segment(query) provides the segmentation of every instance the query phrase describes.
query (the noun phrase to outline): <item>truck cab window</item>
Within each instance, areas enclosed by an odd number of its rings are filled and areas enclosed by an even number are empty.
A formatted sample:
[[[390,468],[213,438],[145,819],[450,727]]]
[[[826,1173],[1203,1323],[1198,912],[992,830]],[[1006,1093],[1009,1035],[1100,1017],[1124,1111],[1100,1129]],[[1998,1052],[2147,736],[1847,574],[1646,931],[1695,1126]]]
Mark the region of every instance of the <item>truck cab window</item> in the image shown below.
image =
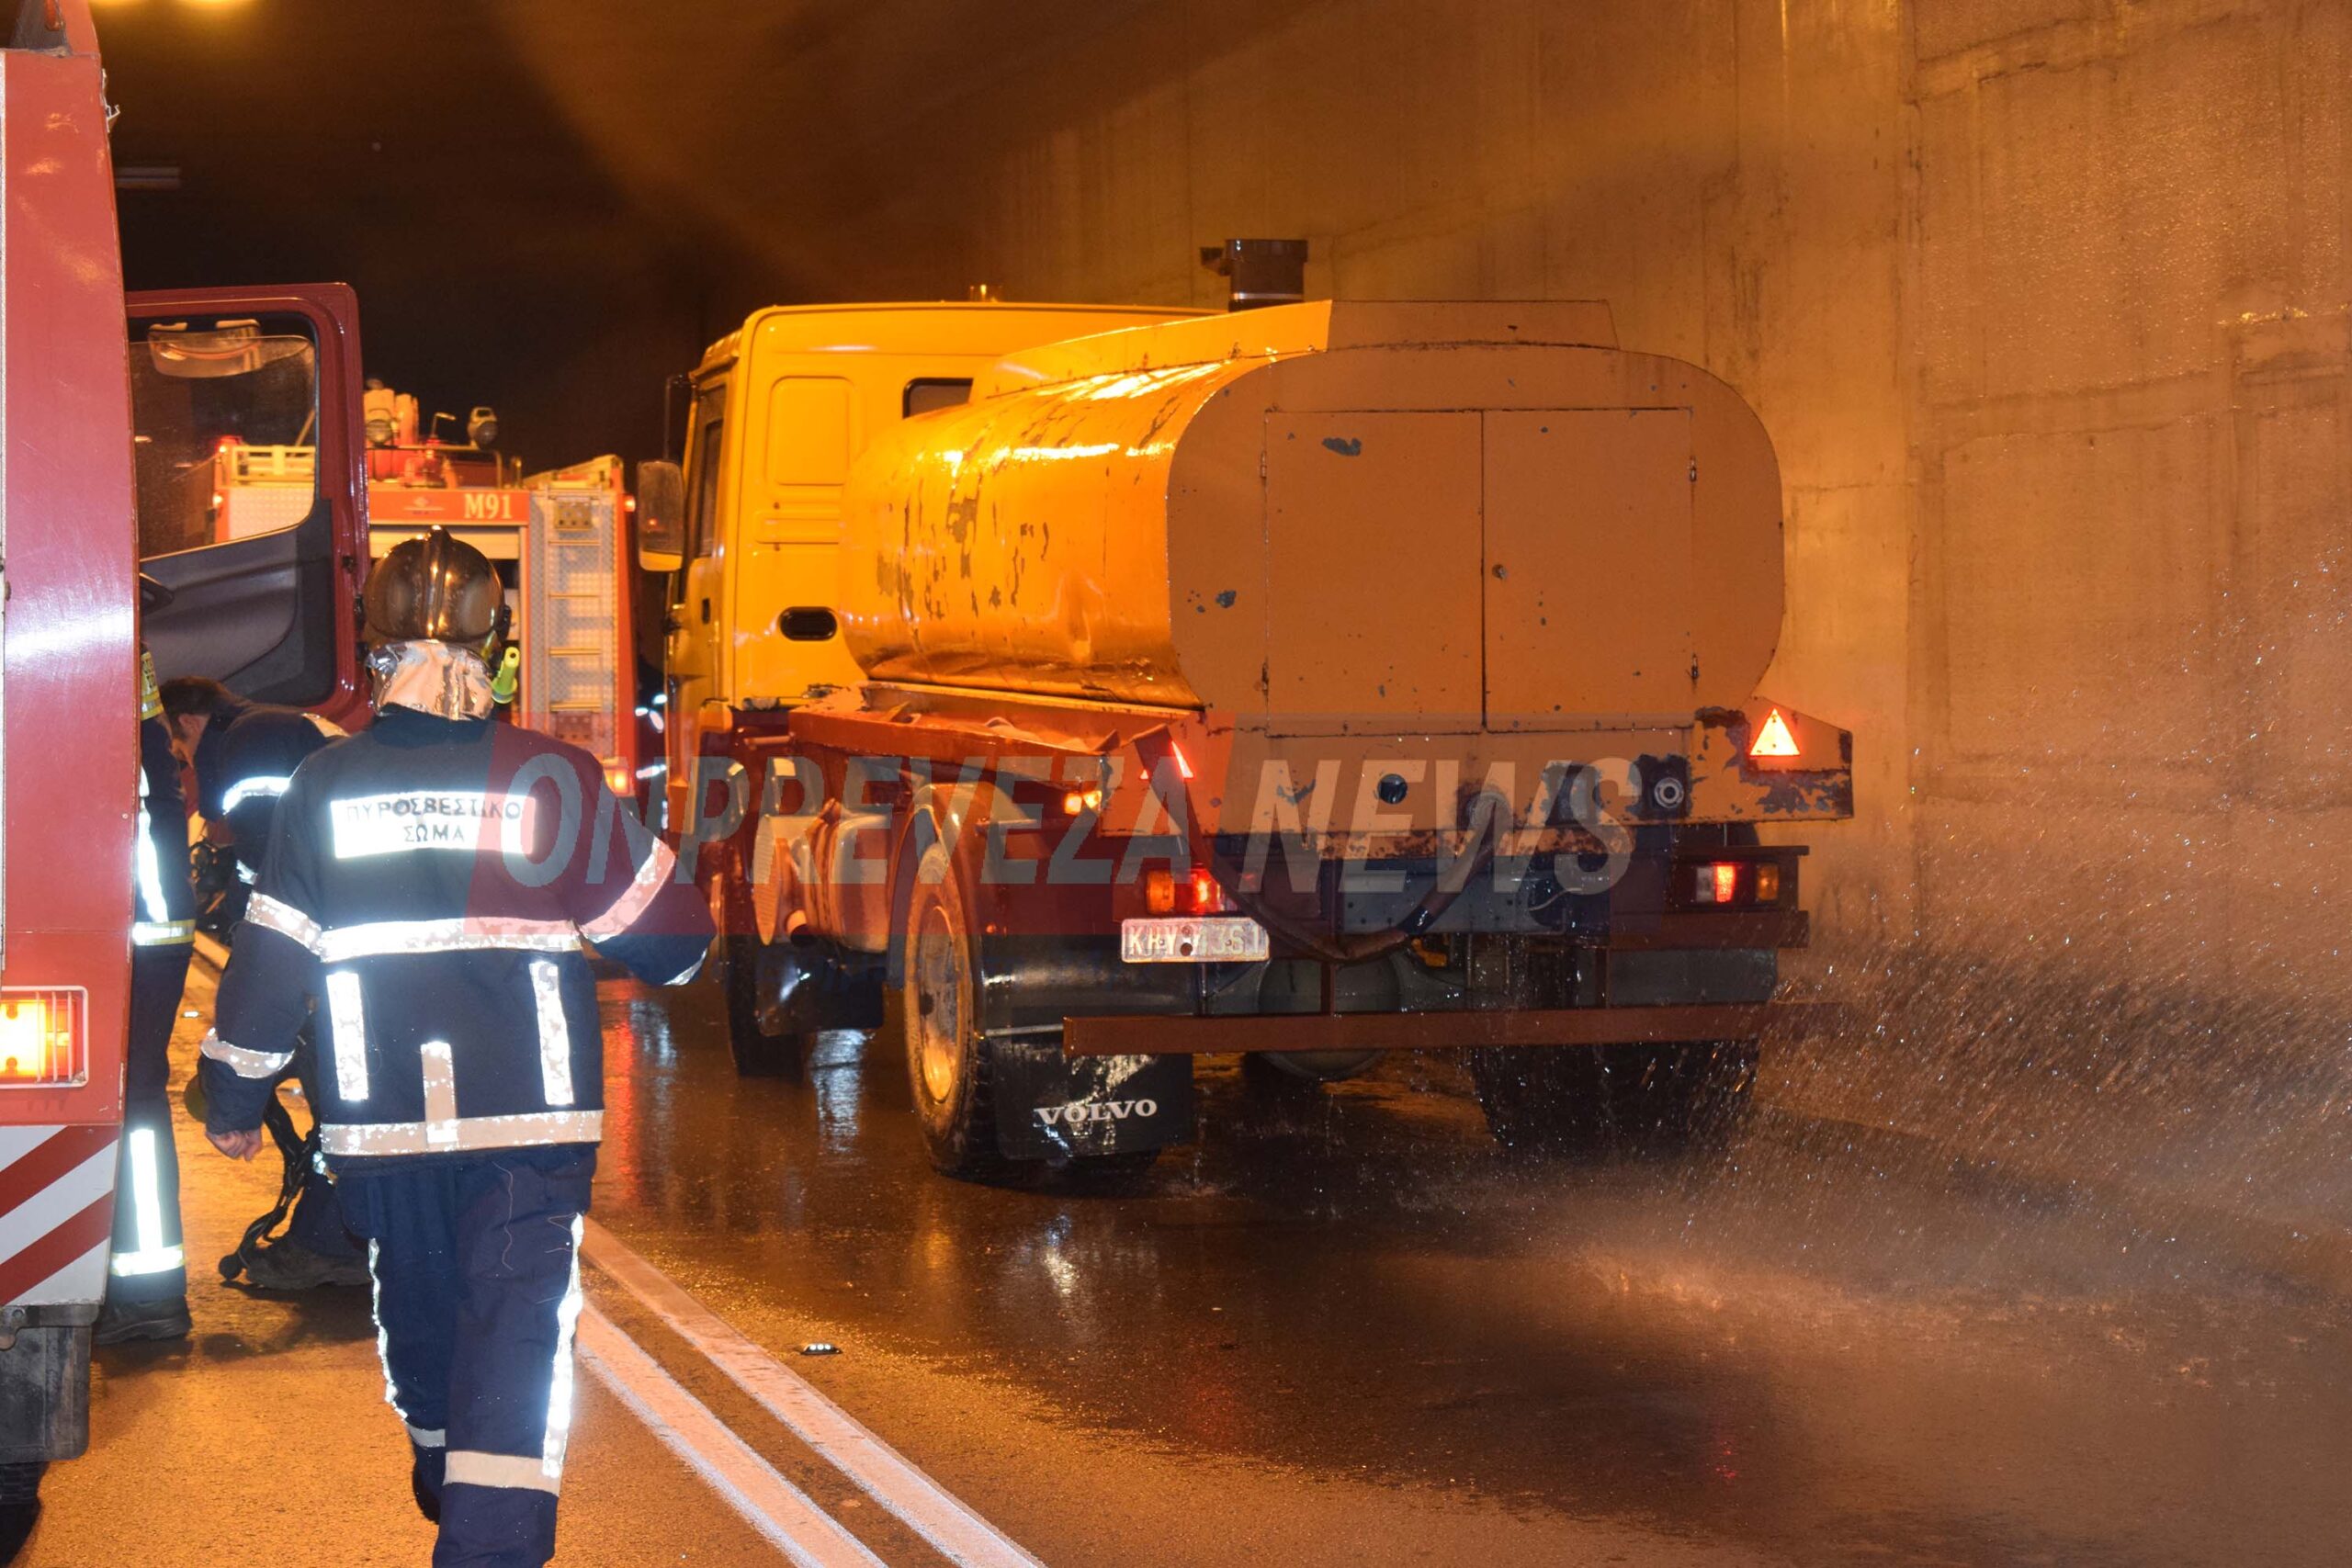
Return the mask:
[[[136,329],[130,351],[140,553],[142,559],[289,529],[311,514],[317,495],[317,352],[309,336],[243,320],[205,323],[153,322]]]
[[[1,44],[9,49],[49,50],[63,46],[65,39],[62,19],[52,17],[50,6],[42,0],[18,0],[13,6],[0,7],[0,15],[13,14]]]
[[[697,402],[698,422],[690,459],[687,522],[692,553],[697,557],[709,558],[717,553],[719,531],[716,521],[720,474],[723,468],[725,434],[723,392],[707,395]]]
[[[902,416],[910,418],[942,408],[960,405],[969,401],[973,380],[968,378],[920,378],[907,383],[902,395]]]

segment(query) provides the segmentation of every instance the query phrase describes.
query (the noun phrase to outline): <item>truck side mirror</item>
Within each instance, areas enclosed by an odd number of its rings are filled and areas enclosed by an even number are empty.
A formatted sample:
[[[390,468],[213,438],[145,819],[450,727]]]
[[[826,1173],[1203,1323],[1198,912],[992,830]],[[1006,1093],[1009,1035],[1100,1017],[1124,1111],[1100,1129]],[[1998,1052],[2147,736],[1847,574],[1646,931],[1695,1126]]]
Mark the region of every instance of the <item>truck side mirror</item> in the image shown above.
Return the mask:
[[[659,459],[639,462],[637,472],[637,547],[639,566],[646,573],[669,573],[683,567],[685,543],[684,509],[685,488],[682,470],[677,464]]]

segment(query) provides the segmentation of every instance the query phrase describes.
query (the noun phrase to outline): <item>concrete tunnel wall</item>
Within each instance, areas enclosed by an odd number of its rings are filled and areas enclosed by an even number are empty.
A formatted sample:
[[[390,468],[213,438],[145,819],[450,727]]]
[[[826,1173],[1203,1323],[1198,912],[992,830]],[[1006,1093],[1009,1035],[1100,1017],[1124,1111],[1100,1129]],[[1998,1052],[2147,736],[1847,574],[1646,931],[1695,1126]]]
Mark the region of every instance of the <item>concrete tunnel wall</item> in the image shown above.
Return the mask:
[[[1806,836],[1819,942],[1802,971],[1883,1026],[1843,1055],[1798,1054],[1796,1091],[1875,1120],[1974,1127],[1988,1150],[2094,1126],[2121,1100],[2174,1142],[2249,1084],[2294,1092],[2296,1138],[2338,1135],[2352,1002],[2335,885],[2352,870],[2352,652],[2341,619],[2352,502],[2347,328],[2352,8],[2336,0],[1497,0],[1439,7],[1419,0],[1198,0],[1007,18],[1013,69],[979,81],[922,73],[954,46],[947,6],[850,8],[806,38],[812,58],[899,84],[906,112],[846,118],[779,106],[774,128],[808,163],[775,199],[798,209],[771,257],[816,297],[953,291],[985,278],[1016,298],[1218,300],[1193,249],[1228,235],[1307,235],[1310,291],[1350,297],[1605,298],[1627,344],[1693,359],[1741,389],[1774,434],[1786,484],[1788,615],[1769,692],[1856,731],[1860,818]],[[2023,1093],[2054,1077],[2084,1094]]]

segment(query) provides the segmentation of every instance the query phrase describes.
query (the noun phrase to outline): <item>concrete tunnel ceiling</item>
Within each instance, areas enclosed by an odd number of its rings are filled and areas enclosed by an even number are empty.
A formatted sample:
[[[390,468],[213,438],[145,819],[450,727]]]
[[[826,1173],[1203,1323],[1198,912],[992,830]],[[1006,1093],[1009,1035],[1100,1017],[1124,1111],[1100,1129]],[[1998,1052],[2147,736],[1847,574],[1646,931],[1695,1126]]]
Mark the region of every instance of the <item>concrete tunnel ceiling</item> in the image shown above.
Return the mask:
[[[359,288],[368,368],[442,409],[497,404],[512,450],[551,463],[609,448],[638,456],[658,440],[661,376],[689,358],[702,336],[710,245],[690,227],[631,200],[476,7],[448,3],[371,8],[313,0],[258,0],[232,9],[148,3],[101,8],[118,164],[176,170],[177,189],[126,189],[119,197],[131,288],[335,278]]]
[[[126,258],[133,287],[338,276],[361,287],[373,365],[439,404],[498,403],[517,448],[556,461],[607,447],[641,455],[658,439],[659,385],[748,307],[775,300],[954,296],[982,281],[1017,296],[1218,303],[1222,287],[1196,265],[1194,247],[1235,232],[1314,235],[1310,287],[1374,296],[1432,292],[1440,277],[1363,265],[1367,251],[1412,243],[1433,206],[1503,212],[1566,187],[1602,201],[1669,173],[1671,188],[1724,187],[1723,70],[1738,29],[1729,7],[1699,6],[1533,29],[1516,13],[1476,20],[1475,49],[1446,50],[1462,25],[1396,5],[1055,0],[996,8],[943,0],[750,6],[707,0],[653,9],[539,0],[359,8],[325,0],[255,0],[222,9],[139,0],[102,9],[123,162],[179,166],[183,189],[125,193]],[[1469,293],[1523,297],[1600,293],[1610,270],[1571,265],[1594,242],[1545,237],[1538,270],[1498,258]],[[1692,84],[1662,105],[1578,60],[1649,39],[1700,64]],[[1590,107],[1574,136],[1541,135],[1532,109],[1544,96]],[[1672,243],[1646,258],[1696,292],[1702,284]],[[1363,82],[1378,81],[1397,112],[1367,118]],[[1648,346],[1700,356],[1669,321]],[[1445,58],[1418,82],[1387,66]]]
[[[641,209],[667,214],[723,243],[781,296],[950,295],[978,280],[1052,289],[1059,282],[1034,262],[1026,279],[971,276],[976,256],[1006,248],[969,226],[973,171],[999,165],[1136,97],[1182,93],[1195,65],[1322,10],[1341,28],[1349,7],[1300,0],[1257,5],[1052,0],[1003,8],[938,0],[877,6],[840,0],[758,7],[706,0],[662,9],[663,27],[650,34],[639,15],[612,8],[585,11],[562,0],[514,0],[493,13],[506,44],[607,176]],[[1184,282],[1175,298],[1207,301],[1216,286],[1186,278],[1189,251],[1175,246],[1165,265]],[[1265,150],[1268,157],[1346,157],[1346,129],[1335,124],[1328,146]],[[1126,199],[1163,206],[1189,203],[1189,188],[1128,192]]]
[[[931,0],[883,7],[831,3],[756,7],[706,0],[660,9],[518,0],[489,8],[441,0],[398,7],[269,0],[219,9],[143,1],[101,7],[120,164],[176,168],[181,188],[123,193],[127,270],[134,288],[337,276],[361,288],[371,367],[440,404],[499,403],[515,445],[553,461],[607,448],[641,454],[658,438],[660,384],[743,310],[772,299],[958,295],[974,281],[1069,294],[1057,260],[990,226],[973,232],[976,204],[956,184],[1138,90],[1136,73],[1166,74],[1315,6],[1176,6],[1052,0],[1004,10]],[[1219,285],[1193,273],[1189,230],[1170,237],[1155,298],[1214,301]],[[1117,71],[1072,71],[1100,39],[1112,39]],[[1125,197],[1163,208],[1186,195],[1161,189]],[[1009,279],[981,256],[1029,257]]]

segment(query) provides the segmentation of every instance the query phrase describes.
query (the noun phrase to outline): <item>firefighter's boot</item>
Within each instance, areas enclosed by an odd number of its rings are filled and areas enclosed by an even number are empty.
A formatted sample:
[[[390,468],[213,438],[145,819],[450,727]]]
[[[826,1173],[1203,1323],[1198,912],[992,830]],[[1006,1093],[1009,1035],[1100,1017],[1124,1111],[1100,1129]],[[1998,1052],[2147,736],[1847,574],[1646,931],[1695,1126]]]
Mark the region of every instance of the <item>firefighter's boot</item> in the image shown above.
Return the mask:
[[[192,1329],[192,1320],[185,1295],[156,1300],[107,1301],[91,1335],[94,1345],[109,1346],[144,1340],[169,1340],[187,1337]]]
[[[256,1289],[281,1292],[301,1292],[326,1286],[363,1287],[369,1282],[365,1260],[333,1258],[290,1239],[281,1238],[274,1242],[245,1247],[236,1256],[247,1282]]]

